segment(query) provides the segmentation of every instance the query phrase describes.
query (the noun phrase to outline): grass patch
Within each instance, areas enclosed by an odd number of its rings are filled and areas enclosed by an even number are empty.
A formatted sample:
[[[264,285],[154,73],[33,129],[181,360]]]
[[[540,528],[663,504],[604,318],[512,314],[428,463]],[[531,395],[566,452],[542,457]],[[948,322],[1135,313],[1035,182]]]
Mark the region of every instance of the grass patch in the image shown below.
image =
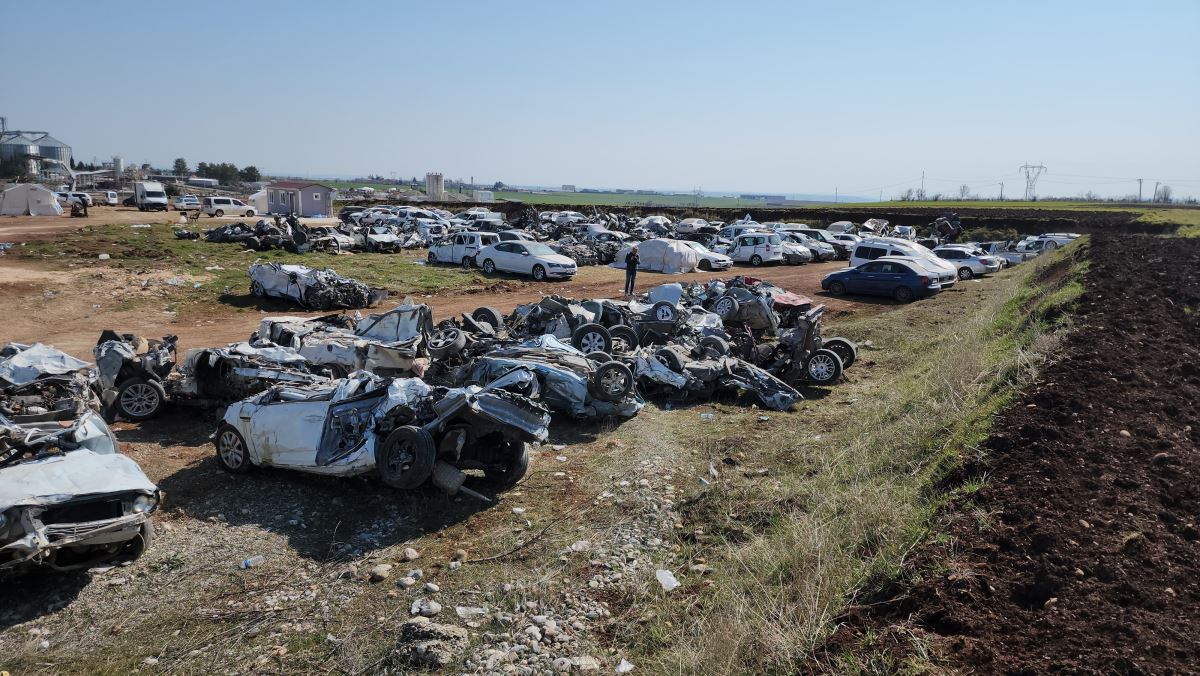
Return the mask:
[[[852,380],[831,391],[821,402],[806,402],[797,416],[772,416],[768,434],[754,429],[753,413],[730,416],[729,435],[749,466],[770,468],[769,480],[731,472],[689,500],[681,533],[696,533],[679,543],[689,555],[706,558],[717,570],[716,584],[694,595],[632,599],[662,618],[653,629],[638,626],[618,635],[616,642],[634,646],[634,662],[654,673],[790,673],[804,667],[844,609],[895,577],[908,552],[928,534],[928,523],[949,494],[943,487],[948,476],[979,461],[995,414],[1010,402],[1062,336],[1069,306],[1080,293],[1083,269],[1073,263],[1082,242],[982,282],[890,314],[853,321],[837,327],[844,336],[873,342],[850,372]],[[881,656],[848,656],[831,670],[871,669]],[[675,431],[685,443],[714,444],[693,427],[680,423]],[[977,488],[981,475],[974,473],[965,486]],[[988,515],[980,515],[981,528],[990,523]],[[732,443],[718,440],[717,453]]]

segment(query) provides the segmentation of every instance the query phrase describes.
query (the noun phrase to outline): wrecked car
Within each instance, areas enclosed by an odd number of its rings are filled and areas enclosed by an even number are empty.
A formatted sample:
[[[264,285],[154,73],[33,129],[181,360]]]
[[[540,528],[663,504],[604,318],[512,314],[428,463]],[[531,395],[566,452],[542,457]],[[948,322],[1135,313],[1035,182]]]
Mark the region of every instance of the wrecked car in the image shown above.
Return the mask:
[[[316,270],[297,264],[263,263],[251,265],[248,270],[251,294],[257,297],[272,297],[289,299],[309,308],[320,310],[339,308],[351,309],[369,307],[376,304],[386,297],[387,291],[380,289],[374,289],[359,281],[339,275],[331,269]]]
[[[104,330],[93,349],[103,405],[109,410],[128,421],[141,421],[157,416],[167,399],[165,382],[176,365],[176,336],[167,336],[160,340],[147,340],[133,334],[119,334],[111,330]]]
[[[265,465],[324,475],[345,477],[375,474],[389,487],[414,490],[428,481],[452,495],[460,491],[487,500],[464,486],[465,470],[482,470],[490,486],[499,491],[513,486],[524,476],[529,464],[529,442],[545,440],[550,419],[547,409],[526,397],[501,389],[502,382],[493,387],[440,388],[414,378],[386,379],[361,371],[348,378],[322,386],[304,387],[280,386],[230,406],[214,435],[218,464],[226,471],[240,474]]]
[[[100,410],[100,401],[96,394],[89,365],[53,347],[40,344],[28,345],[9,343],[0,349],[0,413],[18,423],[70,419],[82,416],[87,410]]]
[[[677,344],[657,349],[641,348],[632,355],[635,364],[634,370],[643,386],[652,391],[656,389],[664,391],[671,399],[709,399],[720,392],[743,393],[751,395],[765,408],[782,411],[787,410],[803,398],[794,388],[765,370],[736,357],[720,354],[720,348],[714,349],[705,344],[691,351]]]
[[[302,386],[326,383],[330,379],[327,373],[318,372],[306,359],[291,348],[276,346],[256,346],[243,342],[221,347],[193,349],[188,351],[173,377],[166,381],[167,393],[177,401],[185,400],[200,405],[226,403],[254,395],[276,385],[285,384]]]
[[[153,541],[153,527],[150,517],[159,503],[159,491],[132,459],[118,453],[117,440],[98,413],[88,409],[78,416],[72,411],[64,410],[52,418],[34,422],[17,422],[0,413],[0,570],[28,565],[46,565],[59,570],[78,569],[113,561],[137,559]]]

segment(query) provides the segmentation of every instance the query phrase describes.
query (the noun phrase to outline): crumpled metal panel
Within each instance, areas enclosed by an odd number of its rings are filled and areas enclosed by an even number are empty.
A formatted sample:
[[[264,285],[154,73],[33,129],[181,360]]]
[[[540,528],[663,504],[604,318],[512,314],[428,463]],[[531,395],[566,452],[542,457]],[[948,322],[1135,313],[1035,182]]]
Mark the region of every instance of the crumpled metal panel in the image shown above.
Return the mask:
[[[89,364],[53,347],[38,343],[28,346],[16,343],[8,343],[0,352],[9,356],[0,360],[0,380],[13,385],[24,385],[46,375],[62,375],[88,368]]]

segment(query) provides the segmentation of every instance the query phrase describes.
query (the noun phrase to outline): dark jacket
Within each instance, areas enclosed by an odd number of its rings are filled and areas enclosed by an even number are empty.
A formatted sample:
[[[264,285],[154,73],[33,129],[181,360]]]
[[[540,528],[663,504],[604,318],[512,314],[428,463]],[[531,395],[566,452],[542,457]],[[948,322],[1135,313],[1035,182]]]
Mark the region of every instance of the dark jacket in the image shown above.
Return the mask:
[[[635,251],[631,250],[625,257],[625,261],[627,273],[632,272],[636,272],[640,259],[639,254]]]

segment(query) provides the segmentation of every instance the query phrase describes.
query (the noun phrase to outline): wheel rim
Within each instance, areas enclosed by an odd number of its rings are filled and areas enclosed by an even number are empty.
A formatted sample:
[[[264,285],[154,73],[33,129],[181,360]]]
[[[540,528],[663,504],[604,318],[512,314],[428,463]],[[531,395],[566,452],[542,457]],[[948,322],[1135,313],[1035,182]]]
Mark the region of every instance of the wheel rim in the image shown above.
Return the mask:
[[[898,300],[905,301],[910,299],[912,295],[910,290],[906,288],[902,287],[896,291],[896,296]]]
[[[817,354],[810,359],[808,368],[810,377],[818,381],[826,381],[832,378],[835,371],[835,367],[831,355]]]
[[[122,392],[120,400],[122,408],[126,413],[136,416],[148,415],[156,409],[158,404],[158,394],[151,385],[144,383],[138,383],[128,387]]]
[[[656,312],[656,317],[661,321],[671,321],[674,317],[674,311],[672,308],[665,306],[660,306]]]
[[[626,380],[625,375],[616,369],[610,369],[602,375],[600,380],[601,388],[609,395],[616,395],[621,393],[626,387]]]
[[[220,455],[225,464],[232,468],[236,468],[240,467],[244,459],[245,451],[240,438],[233,430],[227,430],[221,434],[219,446]]]
[[[251,286],[252,295],[259,296],[264,295],[264,289],[262,285],[258,282],[254,282]]]
[[[484,265],[484,270],[489,273],[495,272],[495,265],[491,260],[487,260]]]
[[[973,272],[965,268],[959,271],[959,278],[962,280],[969,280],[972,276]]]
[[[751,262],[752,265],[756,266],[761,265],[762,261],[761,257],[757,256],[752,257]]]
[[[401,475],[410,470],[415,460],[411,442],[404,441],[400,443],[388,457],[387,462],[387,470],[390,475],[394,476]]]
[[[603,335],[597,332],[588,332],[582,336],[580,342],[582,349],[585,353],[600,351],[605,351],[605,341]]]
[[[732,303],[727,299],[721,299],[716,305],[715,310],[718,315],[724,317],[728,315],[732,310]]]
[[[540,280],[544,277],[545,273],[543,268],[540,266],[538,266],[533,269],[533,275],[535,279]]]
[[[431,347],[438,349],[446,347],[454,343],[457,338],[457,331],[444,331],[436,334],[430,341]]]

